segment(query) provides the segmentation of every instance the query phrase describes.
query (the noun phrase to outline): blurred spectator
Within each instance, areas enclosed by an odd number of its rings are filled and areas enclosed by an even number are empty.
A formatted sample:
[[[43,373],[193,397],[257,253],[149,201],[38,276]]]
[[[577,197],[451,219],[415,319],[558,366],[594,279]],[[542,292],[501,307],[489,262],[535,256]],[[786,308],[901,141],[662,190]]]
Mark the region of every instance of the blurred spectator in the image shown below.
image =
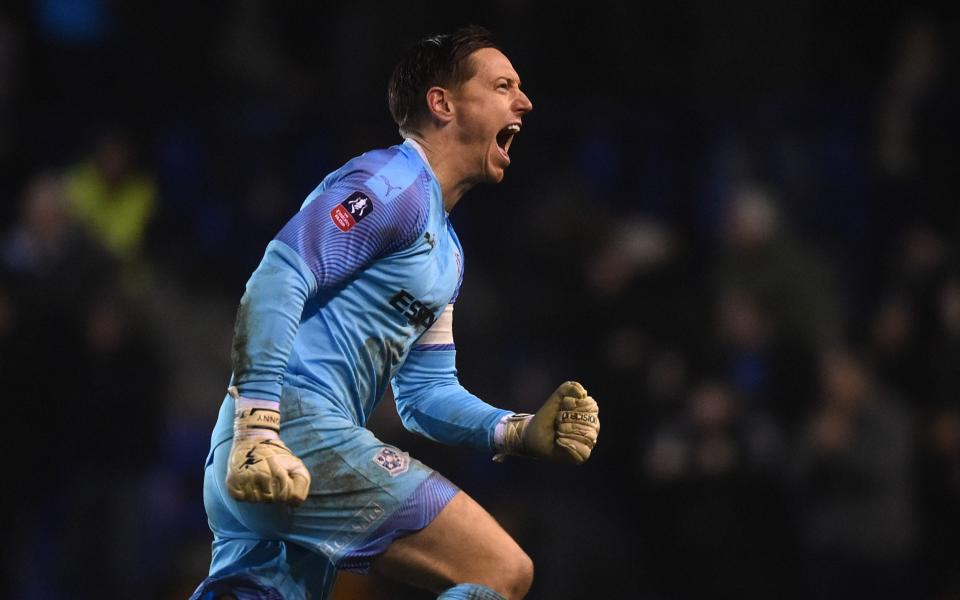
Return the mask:
[[[115,267],[108,254],[86,235],[69,216],[60,177],[49,173],[40,173],[26,184],[20,204],[19,218],[0,240],[0,281],[6,281],[19,318],[15,326],[25,331],[47,331],[56,336],[75,331],[78,316],[92,297],[114,284]]]
[[[870,357],[887,381],[898,391],[920,405],[926,405],[933,401],[936,393],[933,370],[940,361],[936,357],[932,361],[929,353],[939,340],[940,287],[948,268],[951,249],[945,237],[929,226],[913,226],[905,228],[902,244],[896,244],[897,253],[889,266],[886,287],[881,293],[869,325]],[[863,311],[866,316],[871,316],[871,311]]]
[[[114,479],[127,479],[142,471],[160,442],[159,431],[163,406],[159,403],[164,391],[164,380],[155,376],[164,371],[156,349],[142,323],[146,321],[138,316],[128,302],[116,295],[95,299],[85,313],[82,332],[84,347],[78,359],[81,374],[76,384],[80,397],[85,399],[83,413],[74,416],[73,425],[75,440],[67,445],[78,447],[82,444],[89,456],[77,457],[77,465],[89,460],[100,463],[100,457],[118,445],[127,449],[105,465],[89,464],[87,471],[106,469]],[[122,415],[124,427],[101,439],[87,440],[87,431],[96,427],[99,420],[110,415]]]
[[[580,258],[585,286],[577,303],[585,314],[572,325],[580,330],[578,337],[591,341],[581,349],[578,369],[592,369],[589,379],[597,382],[596,396],[618,396],[628,389],[630,401],[613,403],[605,409],[612,418],[606,424],[611,452],[633,452],[636,437],[645,435],[656,426],[658,420],[681,410],[691,369],[697,366],[698,354],[703,345],[708,319],[704,304],[710,299],[704,288],[709,279],[703,276],[704,263],[698,260],[684,239],[666,223],[646,215],[612,215],[599,222],[601,226],[590,249]],[[637,426],[630,419],[639,409],[647,417]]]
[[[769,191],[757,185],[745,184],[735,189],[730,202],[718,271],[721,288],[732,287],[746,291],[768,310],[780,335],[808,346],[837,335],[840,315],[838,298],[826,265],[790,236],[783,225],[783,217]]]
[[[751,405],[767,412],[774,417],[783,431],[792,433],[809,410],[808,401],[811,390],[812,361],[809,347],[783,333],[783,326],[771,316],[772,309],[762,303],[752,292],[734,288],[722,289],[718,297],[716,351],[712,361]]]
[[[80,224],[122,264],[125,285],[134,290],[142,288],[148,276],[144,254],[148,228],[157,206],[156,187],[152,177],[135,169],[133,151],[130,139],[120,132],[108,132],[101,136],[91,157],[70,168],[66,174],[66,186],[71,212]]]
[[[613,229],[598,247],[598,256],[594,257],[584,265],[586,278],[600,296],[616,296],[623,293],[633,279],[650,273],[668,264],[677,255],[677,240],[663,223],[652,219],[635,217],[631,219],[621,219],[616,224],[610,223]]]
[[[915,457],[912,418],[897,399],[876,378],[862,358],[849,348],[831,347],[822,352],[819,360],[820,406],[807,425],[796,453],[797,501],[800,508],[799,523],[809,564],[808,571],[811,598],[842,599],[860,597],[899,599],[911,596],[918,537],[915,490]]]
[[[905,228],[900,243],[893,245],[897,252],[890,267],[890,277],[892,283],[915,295],[922,297],[932,293],[949,262],[951,250],[944,234],[935,227],[929,225],[917,224]]]
[[[956,165],[960,157],[955,141],[960,129],[960,119],[955,110],[958,94],[955,72],[957,66],[949,32],[944,25],[927,15],[908,15],[898,24],[893,41],[893,60],[883,92],[879,113],[879,125],[876,143],[881,173],[880,200],[875,208],[876,215],[881,217],[879,235],[894,238],[904,225],[920,222],[928,223],[944,233],[956,232],[960,226],[960,215],[953,191],[956,186]]]
[[[730,387],[719,382],[706,381],[700,384],[690,392],[685,411],[678,420],[667,421],[655,437],[644,462],[647,475],[654,479],[667,481],[685,477],[714,476],[724,475],[742,468],[765,469],[774,466],[782,456],[784,439],[768,416],[761,412],[747,412]]]
[[[918,164],[918,155],[916,133],[916,119],[919,106],[939,75],[940,63],[939,39],[936,30],[930,22],[915,19],[908,22],[898,34],[892,68],[887,82],[880,114],[880,123],[878,145],[879,161],[884,171],[894,178],[915,177]]]
[[[20,218],[4,238],[2,249],[2,258],[7,271],[11,274],[52,282],[62,276],[77,276],[69,270],[63,264],[75,260],[80,245],[93,246],[79,231],[67,211],[62,182],[59,176],[51,173],[41,173],[33,178],[25,187],[20,207]],[[57,287],[63,283],[58,280]]]
[[[641,461],[653,501],[652,509],[661,519],[645,526],[657,551],[655,560],[664,574],[663,592],[688,597],[789,597],[791,533],[785,517],[785,498],[776,472],[783,450],[783,437],[767,414],[748,410],[729,386],[717,381],[704,381],[690,392],[685,413],[663,423]]]
[[[10,413],[25,431],[43,432],[43,442],[34,445],[33,459],[45,467],[41,470],[30,469],[21,474],[21,491],[12,498],[15,521],[8,524],[15,551],[4,557],[5,568],[29,573],[49,567],[51,572],[61,567],[58,552],[66,552],[63,535],[71,528],[60,520],[64,507],[90,489],[109,488],[116,483],[108,478],[101,480],[89,469],[88,461],[99,468],[117,461],[103,459],[121,436],[102,434],[101,425],[111,414],[95,404],[104,390],[90,384],[88,361],[95,357],[86,341],[87,314],[98,298],[114,294],[116,269],[107,253],[87,236],[69,217],[60,178],[47,172],[34,176],[24,187],[18,219],[0,241],[0,304],[4,304],[0,340],[0,371],[7,393],[18,400],[9,404]],[[49,597],[55,587],[47,578],[20,578],[17,585],[17,597]],[[125,412],[137,385],[125,386],[120,406],[109,407],[116,413]],[[138,372],[123,368],[104,377],[115,385]],[[52,495],[43,491],[52,479],[62,486]],[[102,440],[104,447],[96,449],[91,440]],[[138,436],[133,443],[134,449],[142,440]],[[71,484],[64,483],[71,478],[80,478]],[[129,360],[137,360],[137,355],[129,354]],[[42,550],[53,546],[57,551]]]
[[[788,233],[781,213],[768,189],[751,183],[744,183],[735,188],[726,213],[723,244],[714,272],[716,291],[716,345],[709,363],[724,371],[740,393],[772,414],[785,431],[792,432],[808,409],[813,349],[820,341],[835,337],[841,318],[840,303],[826,264]]]
[[[919,343],[915,332],[916,326],[915,307],[903,296],[892,296],[882,300],[872,323],[870,334],[872,359],[878,370],[884,374],[884,379],[900,394],[918,393],[918,399],[927,400],[926,395],[920,392],[929,381],[929,373],[927,368],[928,358],[922,350],[924,346]]]

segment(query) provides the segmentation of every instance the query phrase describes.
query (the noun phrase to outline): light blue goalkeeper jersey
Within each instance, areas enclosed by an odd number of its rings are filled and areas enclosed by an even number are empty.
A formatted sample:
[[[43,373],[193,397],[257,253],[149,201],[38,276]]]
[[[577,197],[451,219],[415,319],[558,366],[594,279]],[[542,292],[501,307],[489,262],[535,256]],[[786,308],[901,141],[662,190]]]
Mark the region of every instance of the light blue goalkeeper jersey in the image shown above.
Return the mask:
[[[510,411],[495,409],[464,390],[456,376],[452,323],[453,307],[463,276],[462,248],[444,210],[439,183],[417,144],[409,139],[404,144],[362,154],[326,177],[269,245],[258,268],[249,279],[238,313],[232,358],[234,371],[232,381],[244,397],[279,401],[284,385],[307,391],[320,415],[363,426],[392,380],[398,412],[407,428],[440,442],[491,450],[495,424]],[[232,418],[221,415],[213,436],[214,445],[230,438]]]

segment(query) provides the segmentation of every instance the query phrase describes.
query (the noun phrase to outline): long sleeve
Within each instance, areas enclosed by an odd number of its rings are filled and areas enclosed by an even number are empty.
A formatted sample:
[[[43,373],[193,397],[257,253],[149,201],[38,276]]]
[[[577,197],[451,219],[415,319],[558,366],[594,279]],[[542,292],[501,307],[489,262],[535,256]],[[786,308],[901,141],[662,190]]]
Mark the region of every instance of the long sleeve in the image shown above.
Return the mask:
[[[301,258],[287,244],[274,240],[268,245],[264,258],[247,283],[246,290],[241,300],[236,321],[232,352],[232,358],[234,377],[233,381],[242,396],[270,400],[279,400],[284,372],[299,326],[300,319],[306,299],[317,290],[316,279]]]
[[[458,379],[455,366],[455,347],[452,341],[452,303],[433,326],[414,347],[392,382],[398,413],[407,429],[441,443],[470,447],[482,451],[493,451],[493,439],[495,428],[501,418],[512,413],[489,405],[463,388]]]
[[[417,238],[424,225],[428,208],[416,195],[402,195],[393,202],[381,202],[366,184],[369,173],[356,172],[317,192],[285,226],[268,246],[264,258],[248,282],[237,316],[232,353],[234,381],[242,396],[271,400],[279,400],[283,380],[307,299],[322,291],[336,289],[382,254],[404,247]]]

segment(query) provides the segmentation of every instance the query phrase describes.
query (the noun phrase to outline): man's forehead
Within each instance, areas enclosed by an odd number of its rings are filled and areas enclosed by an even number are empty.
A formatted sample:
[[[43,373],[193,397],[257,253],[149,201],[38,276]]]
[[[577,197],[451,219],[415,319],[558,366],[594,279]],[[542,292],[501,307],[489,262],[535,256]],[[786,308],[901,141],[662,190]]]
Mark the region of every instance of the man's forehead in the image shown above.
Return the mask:
[[[500,77],[504,77],[519,81],[519,77],[508,58],[500,51],[494,48],[488,48],[477,49],[470,57],[477,69],[475,76],[480,78],[489,79]]]

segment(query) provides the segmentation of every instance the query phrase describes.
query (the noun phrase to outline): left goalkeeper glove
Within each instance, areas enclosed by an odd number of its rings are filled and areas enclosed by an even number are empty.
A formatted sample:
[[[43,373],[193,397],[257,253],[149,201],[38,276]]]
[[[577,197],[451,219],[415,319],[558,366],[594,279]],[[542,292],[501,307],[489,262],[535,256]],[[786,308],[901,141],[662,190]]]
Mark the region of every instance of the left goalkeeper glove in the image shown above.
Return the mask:
[[[498,454],[493,458],[500,463],[508,455],[519,455],[581,465],[588,460],[597,441],[600,427],[597,403],[578,382],[566,382],[560,385],[536,414],[516,414],[505,417],[498,426],[498,432],[494,435]]]

